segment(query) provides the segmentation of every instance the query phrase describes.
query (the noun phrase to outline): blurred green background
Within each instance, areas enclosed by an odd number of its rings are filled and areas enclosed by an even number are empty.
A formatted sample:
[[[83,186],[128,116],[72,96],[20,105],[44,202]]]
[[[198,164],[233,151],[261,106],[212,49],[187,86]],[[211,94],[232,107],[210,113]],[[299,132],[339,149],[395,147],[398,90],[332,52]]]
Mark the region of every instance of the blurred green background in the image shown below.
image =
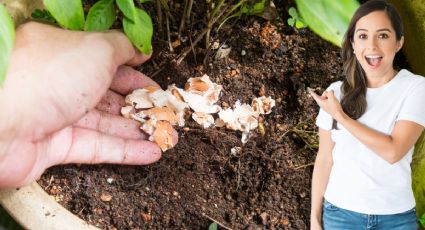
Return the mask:
[[[23,229],[23,228],[19,226],[9,214],[4,210],[2,206],[0,206],[0,230],[19,230]]]

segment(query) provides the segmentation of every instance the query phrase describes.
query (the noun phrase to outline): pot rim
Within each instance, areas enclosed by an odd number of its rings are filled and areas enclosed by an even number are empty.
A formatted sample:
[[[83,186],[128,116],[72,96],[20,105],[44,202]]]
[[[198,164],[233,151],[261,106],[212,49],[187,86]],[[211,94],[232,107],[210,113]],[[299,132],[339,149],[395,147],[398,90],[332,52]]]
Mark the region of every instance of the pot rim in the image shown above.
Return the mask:
[[[37,182],[34,182],[29,185],[24,187],[13,189],[0,189],[0,204],[15,220],[18,223],[25,229],[42,229],[87,230],[98,230],[98,228],[81,219],[66,209],[58,203],[49,195],[43,190]]]

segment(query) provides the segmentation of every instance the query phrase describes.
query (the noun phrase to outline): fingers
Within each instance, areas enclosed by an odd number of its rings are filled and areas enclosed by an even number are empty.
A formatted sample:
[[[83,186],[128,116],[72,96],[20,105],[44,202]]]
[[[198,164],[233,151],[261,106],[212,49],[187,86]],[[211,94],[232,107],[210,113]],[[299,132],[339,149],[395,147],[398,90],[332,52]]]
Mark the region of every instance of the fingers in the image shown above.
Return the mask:
[[[119,116],[106,113],[95,110],[90,111],[72,126],[77,127],[84,128],[98,131],[105,134],[122,138],[129,139],[147,139],[148,136],[140,130],[140,123],[136,121]]]
[[[100,110],[100,111],[115,115],[121,115],[121,108],[126,105],[125,100],[123,96],[113,91],[109,90],[108,90],[101,100],[96,106],[96,109]]]
[[[157,145],[149,141],[143,140],[136,140],[126,139],[102,133],[94,130],[82,128],[74,127],[73,132],[72,144],[65,158],[60,163],[64,164],[69,163],[84,163],[88,164],[109,163],[119,164],[142,165],[153,163],[160,159],[161,155],[161,150]]]
[[[142,73],[128,66],[120,66],[117,71],[112,81],[110,88],[116,92],[123,95],[126,95],[132,92],[134,89],[141,88],[149,86],[153,86],[160,87],[157,83]]]
[[[309,93],[313,98],[317,103],[320,99],[320,96],[315,93],[311,88],[309,88],[307,89]]]
[[[316,102],[322,101],[334,96],[334,92],[333,90],[325,91],[320,96],[314,92],[314,90],[310,88],[307,88],[307,89],[309,93],[313,98]]]

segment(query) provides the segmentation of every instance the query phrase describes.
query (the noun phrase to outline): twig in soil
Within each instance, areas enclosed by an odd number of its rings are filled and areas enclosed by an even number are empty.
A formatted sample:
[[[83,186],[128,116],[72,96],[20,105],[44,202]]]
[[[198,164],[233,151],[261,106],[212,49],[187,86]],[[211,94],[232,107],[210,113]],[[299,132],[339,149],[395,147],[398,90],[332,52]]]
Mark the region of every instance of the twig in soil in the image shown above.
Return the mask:
[[[194,62],[197,63],[196,57],[196,53],[194,48],[194,44],[192,43],[192,39],[193,38],[189,37],[191,50],[193,54],[194,58]]]
[[[236,190],[240,189],[239,188],[240,182],[240,157],[238,160],[237,178],[237,186]]]
[[[174,50],[171,43],[170,29],[169,26],[169,18],[167,13],[166,18],[166,24],[167,34],[167,38],[169,46],[170,53],[171,52],[175,51]]]
[[[184,51],[180,54],[178,59],[176,60],[176,64],[179,65],[184,59],[192,49],[192,47],[196,45],[202,38],[207,32],[210,29],[208,28],[204,28],[200,33],[195,39],[193,43],[192,42],[190,47],[186,47]]]
[[[297,169],[304,168],[309,166],[313,166],[314,164],[314,162],[313,162],[306,164],[297,166],[292,169],[297,170],[299,170]]]
[[[162,37],[163,33],[162,20],[162,15],[161,0],[156,0],[156,4],[155,6],[157,13],[156,11],[158,18],[158,23],[157,23],[159,26],[159,31]]]
[[[77,214],[77,215],[81,215],[81,214],[85,208],[84,206]]]
[[[283,133],[278,139],[280,141],[281,141],[283,137],[287,135],[291,130],[292,132],[292,129],[289,129]]]
[[[163,70],[164,70],[164,67],[156,71],[152,74],[151,73],[150,78],[152,78],[156,76],[158,74]]]
[[[223,228],[228,230],[232,230],[232,229],[226,226],[220,222],[216,220],[204,213],[203,212],[203,216],[204,216],[210,220],[216,223]]]
[[[192,47],[196,46],[201,39],[205,36],[212,27],[222,16],[227,10],[229,7],[230,6],[223,7],[225,8],[221,11],[219,11],[219,10],[224,2],[223,0],[214,8],[214,12],[212,14],[213,17],[210,18],[208,22],[207,28],[203,29],[198,35],[193,42],[190,47],[185,48],[185,50],[180,54],[178,59],[176,60],[176,64],[179,65],[192,49]]]
[[[44,187],[44,190],[47,190],[51,185],[54,180],[54,178],[55,177],[51,176],[48,182],[48,185]]]

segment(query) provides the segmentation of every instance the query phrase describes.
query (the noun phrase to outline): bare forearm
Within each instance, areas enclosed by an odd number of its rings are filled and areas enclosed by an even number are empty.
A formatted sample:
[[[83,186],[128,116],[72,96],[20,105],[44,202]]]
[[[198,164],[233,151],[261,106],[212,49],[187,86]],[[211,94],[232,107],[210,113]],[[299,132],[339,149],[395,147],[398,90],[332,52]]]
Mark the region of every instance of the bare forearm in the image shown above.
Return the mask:
[[[347,116],[345,113],[342,112],[335,115],[335,119],[341,124],[357,139],[375,153],[382,158],[391,164],[395,163],[401,159],[408,151],[414,144],[422,131],[423,128],[416,124],[412,122],[408,122],[403,124],[405,127],[409,126],[409,130],[414,130],[408,135],[403,131],[399,132],[394,130],[390,135],[385,134],[373,129],[368,127],[353,119]],[[404,128],[405,130],[408,128]]]
[[[311,214],[311,221],[316,221],[319,223],[321,222],[322,208],[324,194],[327,186],[332,165],[332,161],[328,159],[322,154],[322,156],[319,152],[316,158],[313,174],[312,181],[312,191]]]

